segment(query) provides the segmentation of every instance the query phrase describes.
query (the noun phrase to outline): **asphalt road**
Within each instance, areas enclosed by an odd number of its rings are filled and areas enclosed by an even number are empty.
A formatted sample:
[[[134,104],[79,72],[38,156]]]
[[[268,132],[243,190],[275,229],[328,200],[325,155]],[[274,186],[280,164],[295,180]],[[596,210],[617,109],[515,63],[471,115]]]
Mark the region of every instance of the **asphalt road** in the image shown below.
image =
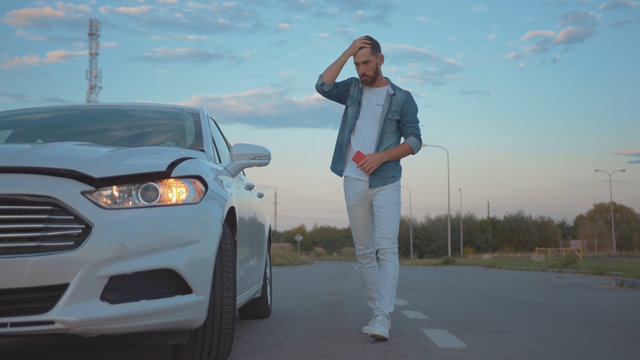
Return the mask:
[[[271,318],[264,320],[237,320],[234,347],[230,359],[543,359],[640,359],[640,291],[612,287],[613,278],[539,272],[523,272],[471,267],[401,267],[396,311],[392,314],[392,327],[389,341],[379,342],[358,333],[370,316],[354,262],[317,262],[312,265],[274,268],[274,308]],[[111,339],[83,339],[57,336],[0,339],[0,360],[26,359],[171,360],[169,346],[127,344]]]

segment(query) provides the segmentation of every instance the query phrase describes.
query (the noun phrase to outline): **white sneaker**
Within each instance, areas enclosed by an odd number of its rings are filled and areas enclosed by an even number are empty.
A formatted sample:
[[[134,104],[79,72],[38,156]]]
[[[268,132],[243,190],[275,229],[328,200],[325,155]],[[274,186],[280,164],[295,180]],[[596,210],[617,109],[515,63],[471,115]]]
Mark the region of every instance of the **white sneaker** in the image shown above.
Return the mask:
[[[375,314],[368,323],[368,324],[363,327],[361,331],[362,334],[368,335],[371,333],[372,327],[375,321],[376,317]]]
[[[391,325],[390,319],[388,315],[378,315],[374,317],[373,323],[370,328],[369,336],[377,340],[386,341],[389,337],[389,332]]]

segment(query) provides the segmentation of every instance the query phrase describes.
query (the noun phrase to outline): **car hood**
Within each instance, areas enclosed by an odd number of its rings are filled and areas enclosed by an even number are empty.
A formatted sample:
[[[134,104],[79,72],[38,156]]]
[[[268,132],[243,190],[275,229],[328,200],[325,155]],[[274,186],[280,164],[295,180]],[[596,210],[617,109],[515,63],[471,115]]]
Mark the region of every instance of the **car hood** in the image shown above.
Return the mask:
[[[14,168],[27,169],[46,169],[67,170],[87,175],[94,178],[99,178],[158,172],[170,171],[171,165],[177,161],[187,158],[207,158],[204,152],[180,148],[159,147],[114,147],[87,143],[65,142],[58,143],[34,144],[0,144],[0,169]]]

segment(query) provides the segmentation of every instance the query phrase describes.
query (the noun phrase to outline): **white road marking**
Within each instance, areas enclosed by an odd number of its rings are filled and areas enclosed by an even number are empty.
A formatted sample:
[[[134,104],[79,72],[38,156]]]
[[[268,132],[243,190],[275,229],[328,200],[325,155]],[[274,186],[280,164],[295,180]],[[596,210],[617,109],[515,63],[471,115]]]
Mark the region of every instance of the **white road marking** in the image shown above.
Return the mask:
[[[402,313],[406,316],[411,319],[430,319],[425,314],[419,311],[411,310],[402,310]]]
[[[466,349],[468,345],[461,341],[446,330],[442,329],[421,329],[438,347],[443,348]]]
[[[395,305],[398,306],[407,306],[410,304],[405,300],[396,298]]]

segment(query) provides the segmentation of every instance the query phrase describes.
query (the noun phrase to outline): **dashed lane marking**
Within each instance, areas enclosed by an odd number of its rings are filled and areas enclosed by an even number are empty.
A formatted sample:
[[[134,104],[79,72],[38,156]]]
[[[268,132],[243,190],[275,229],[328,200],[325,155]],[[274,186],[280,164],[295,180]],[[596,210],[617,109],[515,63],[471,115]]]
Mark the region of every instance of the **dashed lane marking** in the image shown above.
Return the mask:
[[[421,329],[438,347],[443,348],[466,349],[468,345],[461,341],[446,330],[442,329]]]
[[[395,304],[397,306],[408,306],[409,304],[406,300],[400,299],[396,299]]]
[[[406,316],[411,319],[430,319],[425,314],[419,311],[411,310],[402,310],[402,313]]]

